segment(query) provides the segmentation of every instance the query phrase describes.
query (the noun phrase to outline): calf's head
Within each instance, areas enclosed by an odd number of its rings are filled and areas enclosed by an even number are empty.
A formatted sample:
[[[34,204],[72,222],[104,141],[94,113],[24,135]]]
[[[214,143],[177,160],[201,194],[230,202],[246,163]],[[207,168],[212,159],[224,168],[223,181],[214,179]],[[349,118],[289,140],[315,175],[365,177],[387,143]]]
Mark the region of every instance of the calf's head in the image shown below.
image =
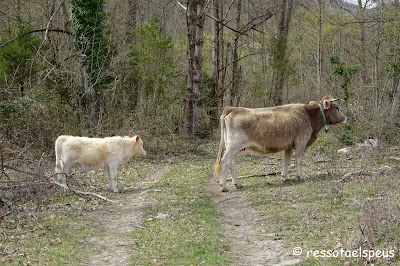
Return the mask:
[[[324,111],[326,118],[328,124],[331,124],[346,123],[347,119],[347,118],[340,110],[338,103],[337,104],[338,99],[336,99],[330,96],[327,96],[322,99],[320,103]]]
[[[137,156],[146,156],[146,152],[143,146],[143,142],[141,138],[139,136],[135,136],[131,139],[133,139],[133,146],[134,154]]]

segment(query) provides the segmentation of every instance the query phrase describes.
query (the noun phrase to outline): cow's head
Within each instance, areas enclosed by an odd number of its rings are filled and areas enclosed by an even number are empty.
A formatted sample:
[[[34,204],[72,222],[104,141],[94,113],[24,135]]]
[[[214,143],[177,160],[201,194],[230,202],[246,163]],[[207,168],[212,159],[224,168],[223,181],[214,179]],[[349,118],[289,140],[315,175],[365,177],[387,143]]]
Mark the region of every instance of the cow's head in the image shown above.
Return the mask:
[[[143,142],[141,138],[138,136],[134,136],[133,138],[134,152],[136,156],[146,156],[146,152],[143,146]]]
[[[347,119],[347,117],[341,112],[338,104],[338,100],[331,96],[326,96],[319,102],[324,110],[324,111],[326,118],[328,124],[331,124],[346,123]]]

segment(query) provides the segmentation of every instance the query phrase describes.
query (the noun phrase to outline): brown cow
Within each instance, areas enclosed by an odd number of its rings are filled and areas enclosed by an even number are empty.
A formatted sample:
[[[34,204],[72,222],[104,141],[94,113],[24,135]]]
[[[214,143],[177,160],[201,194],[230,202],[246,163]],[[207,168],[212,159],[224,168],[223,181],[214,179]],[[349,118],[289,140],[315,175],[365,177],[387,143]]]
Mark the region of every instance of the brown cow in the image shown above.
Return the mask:
[[[265,154],[274,153],[285,150],[282,177],[286,179],[291,156],[294,148],[297,166],[297,176],[302,180],[301,163],[304,150],[308,147],[316,140],[318,133],[322,127],[328,128],[327,124],[332,124],[345,123],[347,119],[344,114],[340,111],[336,99],[330,96],[324,98],[319,102],[311,102],[308,104],[290,104],[276,107],[251,109],[240,107],[226,107],[223,112],[220,118],[221,136],[218,156],[214,170],[214,174],[216,177],[220,176],[220,183],[223,192],[227,192],[226,183],[226,179],[229,169],[232,176],[233,183],[238,189],[242,188],[236,172],[236,157],[239,151],[245,150]]]

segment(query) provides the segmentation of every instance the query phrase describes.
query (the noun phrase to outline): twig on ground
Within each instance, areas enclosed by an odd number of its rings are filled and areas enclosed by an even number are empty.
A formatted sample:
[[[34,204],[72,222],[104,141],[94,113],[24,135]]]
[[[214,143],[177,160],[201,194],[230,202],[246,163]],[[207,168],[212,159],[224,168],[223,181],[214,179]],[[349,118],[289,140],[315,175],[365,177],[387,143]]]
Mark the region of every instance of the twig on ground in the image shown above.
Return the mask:
[[[91,192],[87,192],[74,189],[71,188],[67,185],[66,187],[65,185],[53,180],[49,179],[51,183],[52,183],[63,188],[71,191],[75,193],[75,194],[82,195],[86,195],[84,196],[90,195],[98,198],[108,202],[114,203],[118,203],[118,201],[115,201],[107,198],[98,194]]]
[[[7,169],[6,168],[19,172],[37,177],[43,178],[50,181],[50,183],[54,184],[61,187],[65,189],[67,189],[79,195],[89,195],[94,196],[105,201],[113,203],[117,203],[117,201],[114,201],[107,198],[98,194],[90,192],[81,191],[69,188],[68,185],[66,186],[58,182],[53,180],[49,177],[43,174],[38,173],[27,170],[20,169],[9,165],[3,165],[3,169]]]
[[[280,174],[277,172],[271,172],[273,173],[261,174],[256,174],[241,176],[237,177],[240,179],[255,177],[260,177],[271,176],[275,176]],[[231,178],[227,178],[227,181],[231,181],[233,179]]]
[[[358,171],[349,173],[348,173],[343,176],[340,180],[334,181],[338,183],[340,182],[344,182],[345,180],[353,178],[355,176],[369,176],[372,174],[367,171],[361,170]]]
[[[4,214],[0,215],[0,219],[7,216],[8,215],[12,213],[12,212],[13,211],[9,210]]]

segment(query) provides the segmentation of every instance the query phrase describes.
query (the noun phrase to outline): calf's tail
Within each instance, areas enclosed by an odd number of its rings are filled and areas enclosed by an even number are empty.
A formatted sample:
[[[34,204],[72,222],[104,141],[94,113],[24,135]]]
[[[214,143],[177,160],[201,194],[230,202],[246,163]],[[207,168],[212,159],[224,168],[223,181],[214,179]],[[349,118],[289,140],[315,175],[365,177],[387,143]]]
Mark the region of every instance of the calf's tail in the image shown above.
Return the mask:
[[[61,158],[62,150],[62,139],[58,138],[57,139],[55,143],[55,149],[56,163],[55,172],[58,173],[62,173],[63,168],[63,162]]]

